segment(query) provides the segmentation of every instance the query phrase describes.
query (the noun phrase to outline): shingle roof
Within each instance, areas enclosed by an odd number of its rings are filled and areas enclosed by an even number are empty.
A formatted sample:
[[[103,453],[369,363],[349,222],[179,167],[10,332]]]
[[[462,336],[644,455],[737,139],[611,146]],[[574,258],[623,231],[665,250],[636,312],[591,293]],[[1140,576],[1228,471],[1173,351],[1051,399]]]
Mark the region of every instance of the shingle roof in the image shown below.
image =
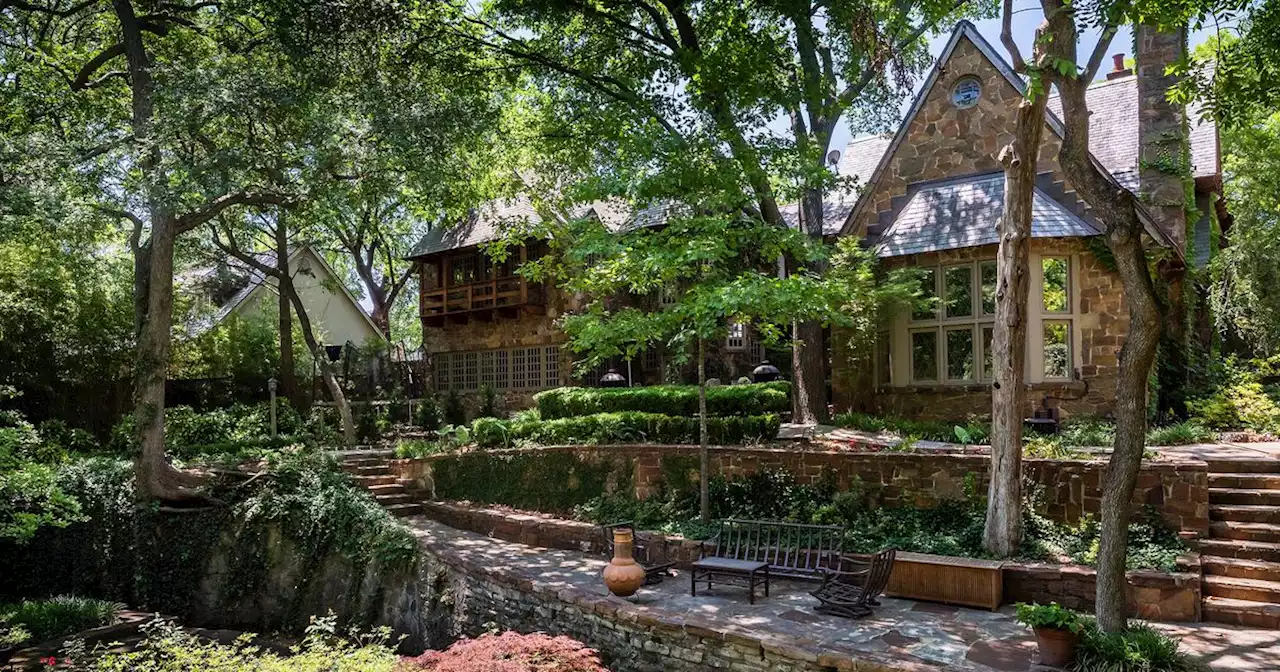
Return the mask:
[[[1090,149],[1092,154],[1127,187],[1135,189],[1139,160],[1139,131],[1137,78],[1131,75],[1110,80],[1095,82],[1087,90],[1087,102],[1090,113]],[[1219,171],[1218,143],[1216,129],[1212,120],[1201,120],[1199,104],[1188,104],[1189,141],[1193,177],[1215,176]],[[1060,96],[1052,95],[1047,102],[1049,109],[1060,118],[1062,113]],[[1128,182],[1121,176],[1133,173]]]
[[[893,134],[880,134],[851,139],[845,148],[838,165],[838,171],[841,177],[851,177],[856,179],[858,187],[866,186],[893,140]]]
[[[541,218],[529,198],[522,194],[510,199],[499,199],[488,202],[473,211],[466,221],[450,227],[437,227],[430,229],[408,254],[409,258],[419,257],[445,251],[473,246],[498,239],[502,226],[541,223]]]
[[[889,257],[978,246],[998,243],[998,224],[1002,215],[1004,195],[1004,173],[982,175],[920,185],[908,199],[890,226],[875,243],[878,256]],[[1033,238],[1096,236],[1100,231],[1037,188],[1033,196],[1032,233]]]

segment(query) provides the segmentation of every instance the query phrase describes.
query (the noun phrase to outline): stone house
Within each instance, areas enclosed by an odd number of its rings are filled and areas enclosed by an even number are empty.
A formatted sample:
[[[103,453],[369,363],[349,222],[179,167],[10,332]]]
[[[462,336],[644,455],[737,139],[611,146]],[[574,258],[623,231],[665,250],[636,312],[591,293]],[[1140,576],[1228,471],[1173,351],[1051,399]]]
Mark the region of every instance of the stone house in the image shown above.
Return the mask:
[[[831,402],[836,410],[858,409],[920,417],[953,419],[990,412],[990,344],[993,325],[997,226],[1003,207],[1003,172],[996,153],[1011,140],[1024,83],[970,23],[959,22],[895,134],[852,139],[838,164],[838,172],[861,187],[856,193],[830,193],[823,227],[829,239],[855,235],[875,248],[885,268],[909,266],[925,269],[926,294],[939,298],[936,312],[893,315],[881,329],[870,357],[851,352],[847,333],[829,333]],[[489,203],[461,226],[428,233],[409,256],[420,263],[424,346],[433,356],[436,389],[474,390],[486,383],[515,397],[571,381],[570,364],[555,320],[579,302],[552,287],[534,286],[514,274],[519,261],[494,265],[480,250],[506,220],[541,221],[528,199]],[[1035,195],[1027,340],[1028,413],[1044,403],[1068,414],[1107,414],[1113,403],[1119,351],[1129,322],[1119,283],[1097,236],[1103,229],[1069,185],[1056,160],[1063,128],[1055,115],[1061,106],[1051,97]],[[1118,188],[1140,189],[1137,79],[1121,66],[1089,90],[1093,155],[1113,175]],[[1148,218],[1148,240],[1192,264],[1204,265],[1214,244],[1221,179],[1216,128],[1191,116],[1190,146],[1200,219],[1183,232]],[[709,362],[712,374],[728,381],[747,374],[763,354],[747,326],[735,326]],[[584,205],[578,216],[594,216],[616,231],[661,224],[663,214],[652,209],[633,213],[612,203]],[[613,364],[636,384],[651,384],[670,377],[660,352]],[[535,259],[547,249],[533,243],[520,250],[520,259]],[[782,211],[795,226],[799,211],[793,203]],[[582,377],[589,384],[603,371]]]
[[[851,356],[842,333],[832,334],[832,396],[836,409],[854,408],[915,417],[949,419],[989,413],[997,228],[1003,205],[1003,171],[996,154],[1013,138],[1017,106],[1022,98],[1023,82],[969,22],[959,23],[895,135],[854,140],[847,154],[858,158],[848,169],[865,185],[839,235],[859,236],[873,246],[885,267],[912,266],[926,270],[924,294],[937,298],[936,309],[895,313],[877,337],[871,362]],[[1075,194],[1056,160],[1061,140],[1060,103],[1052,97],[1039,162],[1033,211],[1026,361],[1029,412],[1042,405],[1060,409],[1065,414],[1109,414],[1114,400],[1119,353],[1129,322],[1118,275],[1109,267],[1098,220]],[[1121,187],[1137,191],[1140,185],[1137,80],[1117,56],[1117,69],[1089,88],[1092,154]],[[1189,264],[1205,264],[1211,252],[1221,180],[1216,127],[1190,116],[1190,151],[1200,216],[1183,234],[1183,221],[1168,225],[1151,216],[1146,223],[1148,244],[1165,246]]]

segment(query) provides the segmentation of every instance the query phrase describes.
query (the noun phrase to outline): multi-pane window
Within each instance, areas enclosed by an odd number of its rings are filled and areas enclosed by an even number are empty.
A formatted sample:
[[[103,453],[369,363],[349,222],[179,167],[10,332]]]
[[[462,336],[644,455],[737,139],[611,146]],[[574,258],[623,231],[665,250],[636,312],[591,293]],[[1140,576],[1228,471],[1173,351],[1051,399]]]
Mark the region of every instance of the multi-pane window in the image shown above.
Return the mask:
[[[433,357],[436,390],[456,389],[466,391],[478,390],[484,384],[492,385],[496,389],[538,389],[560,385],[560,352],[558,346],[542,347],[535,347],[463,352],[439,353]]]
[[[909,369],[911,384],[970,383],[992,381],[994,372],[993,341],[997,286],[997,265],[993,259],[924,269],[920,297],[912,311],[907,336],[910,360]],[[1043,358],[1042,378],[1064,380],[1072,378],[1072,283],[1070,258],[1066,257],[1043,257],[1041,263],[1040,311],[1044,321],[1033,322],[1028,346],[1040,347]],[[889,353],[880,351],[877,343],[877,381],[885,381],[891,366],[885,361]],[[1043,326],[1036,334],[1036,324]]]
[[[741,351],[746,349],[746,330],[745,325],[738,323],[730,323],[728,326],[728,334],[726,340],[726,350],[731,351]]]

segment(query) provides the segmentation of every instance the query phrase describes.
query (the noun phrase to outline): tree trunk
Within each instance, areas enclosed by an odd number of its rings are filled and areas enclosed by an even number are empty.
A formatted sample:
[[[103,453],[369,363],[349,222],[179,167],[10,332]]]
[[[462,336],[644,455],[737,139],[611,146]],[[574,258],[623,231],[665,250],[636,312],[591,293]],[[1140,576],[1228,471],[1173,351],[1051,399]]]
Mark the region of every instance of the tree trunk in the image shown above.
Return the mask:
[[[699,396],[699,506],[701,521],[705,524],[711,523],[709,495],[709,479],[710,465],[707,414],[705,362],[705,340],[699,337],[697,350],[698,354],[697,372],[698,376]]]
[[[177,225],[175,215],[167,197],[160,153],[152,140],[154,86],[140,25],[130,0],[113,0],[112,8],[120,24],[131,89],[131,124],[137,146],[144,148],[138,158],[138,167],[143,179],[151,230],[147,244],[140,242],[135,252],[135,272],[145,271],[145,277],[135,277],[135,309],[145,306],[145,312],[137,317],[138,327],[137,357],[134,374],[135,430],[140,449],[134,464],[138,498],[168,501],[208,501],[208,496],[193,489],[204,480],[198,475],[177,470],[167,461],[164,438],[165,388],[170,354],[173,299],[173,251]]]
[[[1005,168],[1005,203],[1001,222],[997,264],[996,312],[992,344],[994,381],[992,387],[991,475],[984,533],[984,548],[998,557],[1010,557],[1018,550],[1021,540],[1021,458],[1025,389],[1025,350],[1029,285],[1029,255],[1032,208],[1039,150],[1045,122],[1046,92],[1040,92],[1020,103],[1014,141],[1001,151],[1000,158]]]
[[[1089,154],[1089,112],[1086,100],[1088,81],[1076,76],[1056,78],[1062,104],[1064,128],[1059,160],[1069,182],[1093,209],[1106,228],[1105,239],[1114,258],[1129,310],[1130,324],[1119,357],[1115,410],[1116,436],[1103,485],[1100,542],[1097,563],[1095,609],[1098,625],[1107,632],[1121,631],[1127,623],[1125,562],[1130,505],[1145,445],[1147,396],[1147,381],[1152,370],[1162,328],[1158,302],[1142,244],[1143,226],[1136,197],[1129,191],[1117,188],[1112,178],[1101,173]],[[1047,21],[1052,27],[1053,37],[1046,48],[1054,58],[1076,63],[1077,32],[1073,14],[1063,0],[1042,0]]]
[[[279,369],[279,387],[282,395],[296,408],[300,407],[295,368],[290,297],[277,286],[278,293]],[[280,277],[291,278],[287,233],[284,211],[278,213],[279,218],[275,229],[276,267]]]
[[[809,425],[817,424],[826,420],[828,416],[828,407],[826,389],[826,368],[828,364],[822,324],[816,321],[793,322],[792,338],[793,404],[793,422]],[[802,225],[806,234],[818,240],[822,239],[823,207],[823,193],[821,189],[815,188],[805,190],[802,199]],[[825,272],[825,263],[815,262],[804,267],[802,271],[820,275]]]
[[[344,446],[348,448],[354,447],[356,443],[356,433],[351,409],[340,384],[331,367],[323,346],[317,341],[309,318],[290,277],[285,276],[278,279],[282,294],[287,294],[298,317],[300,329],[323,380],[330,393],[339,412],[341,421]]]

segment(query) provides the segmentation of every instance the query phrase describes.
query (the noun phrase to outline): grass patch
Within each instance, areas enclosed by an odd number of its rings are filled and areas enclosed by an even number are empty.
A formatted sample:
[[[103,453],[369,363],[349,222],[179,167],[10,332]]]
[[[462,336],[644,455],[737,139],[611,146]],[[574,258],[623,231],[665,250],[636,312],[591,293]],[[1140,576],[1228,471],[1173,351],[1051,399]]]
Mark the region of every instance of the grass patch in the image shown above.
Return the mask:
[[[21,646],[70,635],[93,628],[118,623],[118,614],[124,605],[107,601],[68,595],[36,600],[24,600],[17,603],[0,605],[0,646]]]

